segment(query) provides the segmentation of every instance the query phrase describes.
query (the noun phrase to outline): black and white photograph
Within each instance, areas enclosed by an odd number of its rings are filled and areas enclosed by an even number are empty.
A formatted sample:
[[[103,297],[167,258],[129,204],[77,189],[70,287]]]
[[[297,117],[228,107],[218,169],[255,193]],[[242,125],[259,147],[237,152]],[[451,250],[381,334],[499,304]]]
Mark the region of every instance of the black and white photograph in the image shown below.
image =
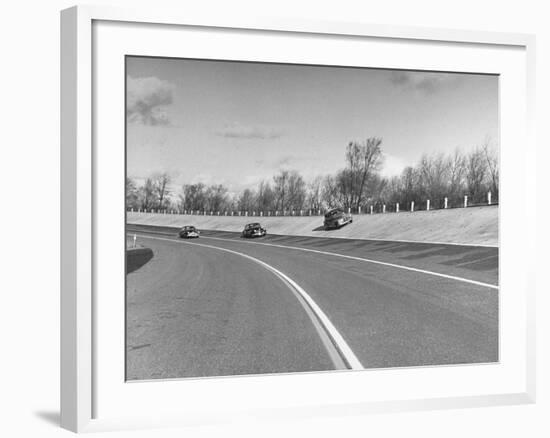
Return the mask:
[[[499,363],[499,75],[477,73],[397,70],[359,67],[125,56],[126,177],[125,200],[126,289],[125,294],[126,380],[131,381],[432,366]]]

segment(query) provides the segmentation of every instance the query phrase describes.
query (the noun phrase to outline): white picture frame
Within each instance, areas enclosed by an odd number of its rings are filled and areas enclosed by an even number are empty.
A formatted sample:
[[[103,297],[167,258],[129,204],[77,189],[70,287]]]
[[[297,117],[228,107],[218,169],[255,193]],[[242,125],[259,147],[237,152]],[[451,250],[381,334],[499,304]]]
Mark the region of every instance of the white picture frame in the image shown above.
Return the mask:
[[[535,199],[535,145],[533,134],[535,38],[531,35],[385,26],[361,23],[320,22],[303,20],[248,17],[238,14],[231,16],[201,16],[185,11],[165,11],[154,8],[139,11],[106,7],[78,6],[61,12],[61,374],[61,426],[75,432],[212,423],[239,417],[271,418],[275,416],[292,417],[444,408],[530,403],[535,400],[535,339],[534,276],[529,263],[536,236],[535,209],[522,209],[523,202]],[[311,388],[326,385],[326,393],[313,399],[285,400],[284,391],[273,393],[270,403],[254,400],[255,408],[247,397],[263,397],[252,391],[252,386],[268,391],[274,387],[273,376],[195,380],[190,384],[198,391],[244,392],[231,407],[222,394],[219,404],[211,409],[199,403],[193,411],[170,398],[179,390],[174,381],[172,395],[156,406],[143,406],[143,412],[133,416],[115,407],[105,408],[106,415],[98,414],[103,408],[100,395],[109,392],[109,379],[102,378],[108,365],[97,352],[104,348],[97,321],[106,318],[97,299],[98,286],[109,280],[101,269],[101,247],[97,240],[98,228],[108,220],[99,213],[105,201],[97,187],[98,173],[104,174],[103,158],[96,156],[94,143],[102,134],[95,129],[101,98],[94,93],[102,71],[95,63],[101,57],[105,38],[115,38],[116,33],[99,34],[94,27],[99,23],[129,24],[138,36],[140,26],[149,26],[149,32],[173,31],[180,26],[206,34],[226,29],[235,30],[244,41],[260,34],[298,38],[340,38],[343,45],[363,40],[382,41],[386,44],[425,45],[429,55],[430,46],[478,48],[512,54],[509,61],[517,70],[510,74],[509,89],[520,109],[501,108],[501,120],[517,126],[517,133],[510,128],[504,137],[517,140],[522,135],[524,153],[519,163],[502,158],[503,187],[509,188],[500,213],[506,222],[501,235],[502,269],[506,276],[501,276],[502,287],[518,291],[517,295],[504,302],[504,333],[513,333],[514,345],[509,369],[500,375],[498,370],[507,368],[507,358],[491,370],[484,365],[461,368],[458,383],[464,390],[432,392],[419,398],[417,389],[388,391],[387,397],[380,393],[373,398],[356,394],[352,390],[367,381],[357,374],[285,376],[275,383],[283,388],[295,385]],[[449,369],[423,368],[390,375],[397,382],[406,382],[414,372],[415,379],[430,379],[429,375],[441,374],[440,379],[448,379]],[[499,375],[492,384],[474,391],[467,384],[483,378],[480,373]],[[514,188],[506,182],[507,168],[517,165],[521,184]],[[490,58],[479,71],[501,74],[507,61],[496,62],[492,68]],[[159,393],[134,384],[131,395],[135,399],[140,392],[146,398]],[[451,63],[431,59],[429,64],[434,71],[440,61],[441,70],[451,69]],[[113,41],[113,56],[120,58],[126,47]],[[522,222],[526,231],[521,237],[509,231]],[[388,375],[394,371],[365,371],[370,377]],[[241,59],[242,53],[225,57],[229,59]],[[119,151],[125,146],[118,143],[113,147]],[[399,67],[399,59],[394,59],[394,68]],[[104,172],[125,172],[121,168]],[[523,199],[514,205],[508,200]],[[512,326],[512,320],[519,321],[516,328]],[[117,98],[123,100],[122,89]],[[517,121],[512,116],[522,115]]]

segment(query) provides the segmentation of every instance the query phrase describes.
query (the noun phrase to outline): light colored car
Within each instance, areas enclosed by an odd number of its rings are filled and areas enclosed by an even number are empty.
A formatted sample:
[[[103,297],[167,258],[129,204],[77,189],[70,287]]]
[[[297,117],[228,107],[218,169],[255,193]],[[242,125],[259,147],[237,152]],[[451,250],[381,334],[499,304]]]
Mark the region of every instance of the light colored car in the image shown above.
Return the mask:
[[[200,233],[194,226],[183,226],[185,227],[181,228],[178,234],[180,238],[198,238]]]
[[[350,213],[345,213],[341,208],[336,208],[327,212],[324,217],[324,229],[337,229],[345,225],[353,222],[353,219]]]

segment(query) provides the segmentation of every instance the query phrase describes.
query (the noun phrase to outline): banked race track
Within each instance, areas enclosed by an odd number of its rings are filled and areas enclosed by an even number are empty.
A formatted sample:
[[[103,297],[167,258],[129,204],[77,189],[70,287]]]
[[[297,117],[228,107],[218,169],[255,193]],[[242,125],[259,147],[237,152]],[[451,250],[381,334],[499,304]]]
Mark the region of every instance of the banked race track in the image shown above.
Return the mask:
[[[142,266],[128,274],[126,296],[127,380],[295,372],[496,362],[498,358],[498,247],[272,235],[259,239],[244,239],[236,232],[202,231],[200,239],[184,240],[177,237],[177,228],[128,224],[126,233],[141,245],[151,249],[154,256]]]

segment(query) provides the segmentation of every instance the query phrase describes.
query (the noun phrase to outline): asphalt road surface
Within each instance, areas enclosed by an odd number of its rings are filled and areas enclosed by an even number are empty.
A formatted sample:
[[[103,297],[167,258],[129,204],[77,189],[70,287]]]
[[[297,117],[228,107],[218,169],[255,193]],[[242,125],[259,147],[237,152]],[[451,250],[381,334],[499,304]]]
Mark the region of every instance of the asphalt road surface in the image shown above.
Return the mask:
[[[203,231],[199,239],[179,240],[174,229],[128,225],[128,234],[137,234],[138,243],[152,249],[154,256],[148,263],[127,275],[127,380],[252,374],[493,362],[498,361],[498,248],[269,235],[260,239],[242,239],[235,233]]]

